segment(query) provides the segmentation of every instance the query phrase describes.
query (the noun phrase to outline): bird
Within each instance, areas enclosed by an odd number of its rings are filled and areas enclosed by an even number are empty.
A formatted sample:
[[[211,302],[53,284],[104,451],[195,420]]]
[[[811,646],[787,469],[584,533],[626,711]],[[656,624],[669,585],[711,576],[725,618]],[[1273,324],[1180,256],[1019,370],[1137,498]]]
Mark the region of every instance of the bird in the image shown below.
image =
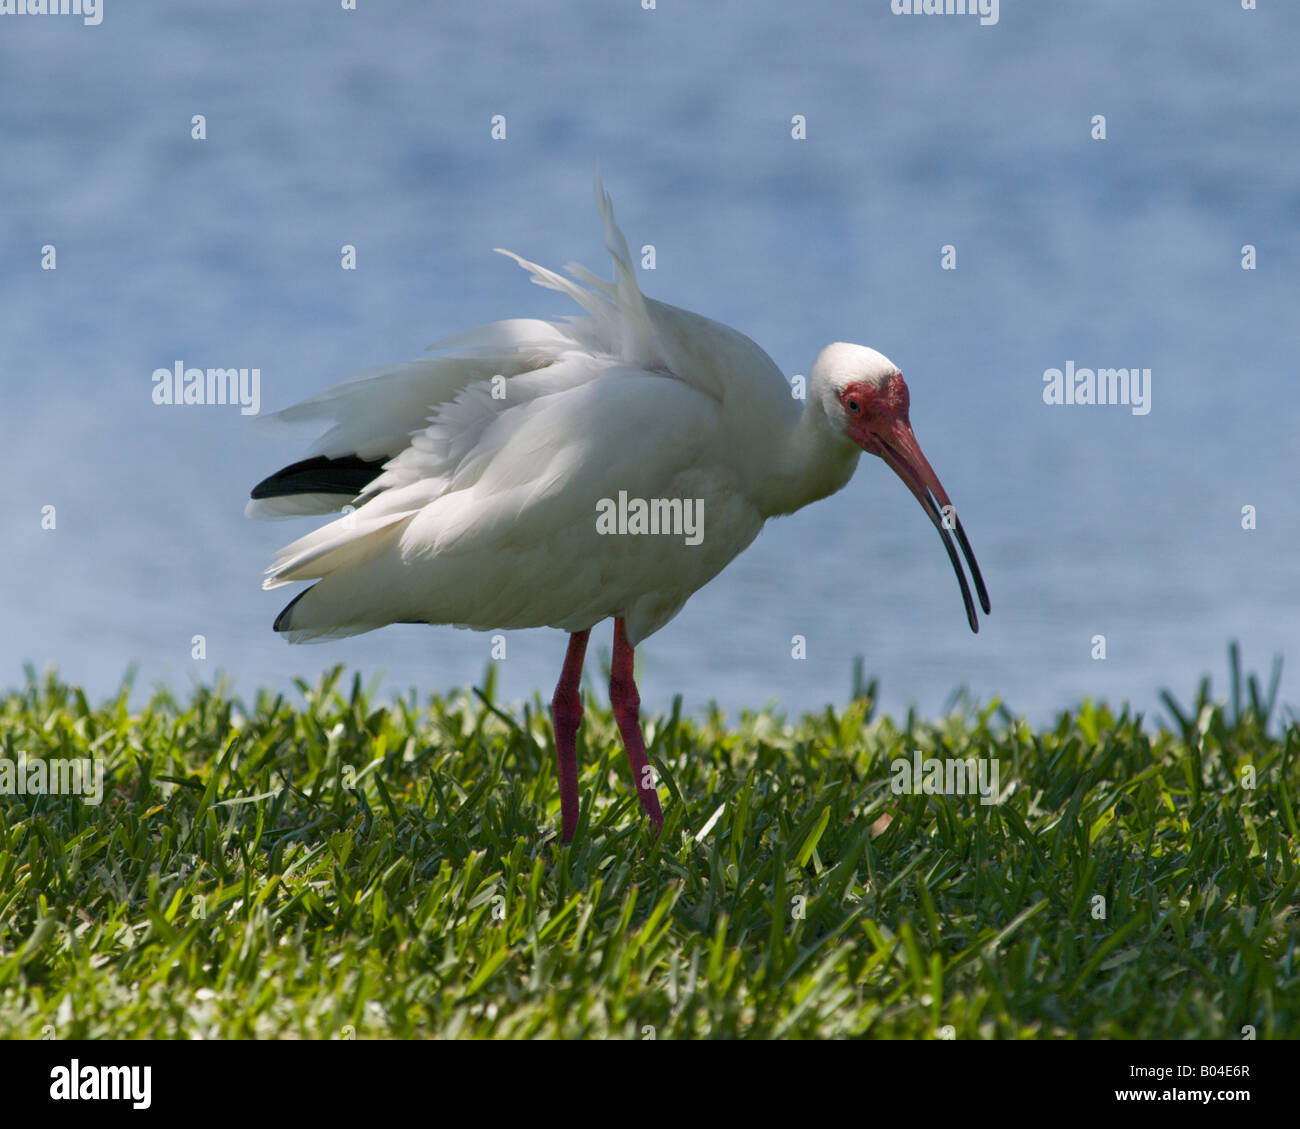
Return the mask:
[[[764,524],[843,489],[865,453],[879,457],[899,476],[937,529],[956,575],[970,630],[979,631],[974,601],[953,540],[963,553],[982,611],[991,612],[987,589],[957,512],[916,440],[909,418],[910,392],[899,368],[876,349],[839,341],[820,350],[801,391],[758,344],[731,327],[645,296],[597,166],[594,194],[613,268],[611,282],[572,262],[562,275],[500,248],[540,286],[558,292],[584,311],[555,320],[510,317],[438,341],[422,359],[369,369],[275,414],[286,422],[309,421],[322,432],[303,457],[254,486],[245,512],[256,518],[342,513],[278,551],[266,572],[264,589],[313,580],[280,611],[273,628],[293,642],[320,641],[407,622],[496,631],[550,626],[569,635],[551,706],[561,807],[560,842],[572,843],[580,815],[576,742],[582,720],[581,677],[589,636],[596,624],[614,620],[609,695],[641,807],[657,838],[664,824],[655,774],[646,754],[634,668],[635,648],[675,617],[689,598],[754,541]]]

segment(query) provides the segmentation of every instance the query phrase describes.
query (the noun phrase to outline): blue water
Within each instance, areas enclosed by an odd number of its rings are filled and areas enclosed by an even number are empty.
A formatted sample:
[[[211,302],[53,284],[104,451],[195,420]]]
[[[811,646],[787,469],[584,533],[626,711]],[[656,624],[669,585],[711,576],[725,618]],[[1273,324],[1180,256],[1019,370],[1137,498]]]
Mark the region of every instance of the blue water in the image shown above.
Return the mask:
[[[1185,697],[1203,671],[1223,676],[1225,642],[1240,639],[1248,666],[1287,653],[1283,699],[1300,703],[1296,368],[1300,208],[1300,5],[1265,2],[1249,13],[1230,0],[1003,0],[995,27],[967,17],[892,16],[888,1],[640,5],[635,1],[322,4],[105,2],[100,27],[67,17],[0,17],[0,473],[3,477],[0,684],[19,683],[24,661],[49,664],[103,696],[139,661],[141,682],[184,687],[225,670],[243,693],[344,662],[394,688],[448,689],[478,680],[489,656],[487,635],[406,626],[320,647],[288,647],[269,627],[286,595],[257,587],[269,553],[309,525],[249,523],[241,514],[249,486],[300,453],[297,443],[267,438],[232,406],[156,407],[151,372],[174,364],[260,367],[263,411],[277,409],[370,364],[416,357],[430,341],[492,319],[573,312],[489,248],[502,245],[552,267],[574,260],[608,271],[590,192],[597,157],[632,245],[655,244],[658,269],[641,277],[647,293],[734,325],[760,342],[788,374],[804,373],[826,341],[852,339],[884,350],[909,377],[916,433],[961,511],[992,591],[993,615],[971,636],[939,541],[905,488],[873,459],[842,494],[775,524],[642,650],[646,707],[781,704],[792,712],[846,700],[855,653],[881,678],[885,706],[938,710],[957,685],[1042,719],[1090,694],[1152,710],[1163,685]],[[1152,409],[1044,405],[1042,372],[1066,364],[1151,368]],[[551,692],[565,643],[554,631],[510,633],[500,686],[507,700]],[[359,270],[339,270],[341,245],[357,246]],[[938,269],[942,245],[957,247],[957,271]],[[1244,243],[1258,247],[1258,270],[1240,269]],[[506,115],[507,140],[489,138],[491,115]],[[206,115],[207,141],[191,140],[191,115]],[[56,245],[57,270],[40,270],[42,245]],[[1090,138],[1092,115],[1106,114],[1108,139]],[[807,140],[791,139],[792,115],[807,117]],[[207,659],[190,658],[193,635],[207,637]],[[1256,506],[1257,529],[1242,530],[1242,506]],[[1106,660],[1091,658],[1093,635],[1106,636]],[[807,637],[807,658],[792,659],[792,636]]]

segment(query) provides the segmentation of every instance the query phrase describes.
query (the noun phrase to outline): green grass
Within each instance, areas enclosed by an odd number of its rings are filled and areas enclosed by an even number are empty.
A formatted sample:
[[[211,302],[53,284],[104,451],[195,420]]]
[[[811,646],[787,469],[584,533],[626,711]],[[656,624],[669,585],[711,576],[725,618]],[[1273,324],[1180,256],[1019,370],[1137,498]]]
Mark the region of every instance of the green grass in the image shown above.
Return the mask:
[[[1247,1024],[1262,1038],[1300,1036],[1299,863],[1300,725],[1271,720],[1273,693],[1241,680],[1234,653],[1231,702],[1215,706],[1204,683],[1191,707],[1166,701],[1176,732],[1091,703],[1038,731],[996,706],[958,709],[937,722],[874,716],[868,686],[847,707],[791,722],[774,715],[647,718],[647,745],[661,773],[667,826],[655,844],[640,817],[610,711],[589,702],[580,745],[584,817],[572,849],[546,841],[559,822],[550,720],[540,701],[511,714],[494,704],[493,677],[477,692],[384,704],[336,670],[294,701],[264,693],[251,707],[206,687],[182,703],[161,692],[137,711],[123,694],[98,707],[50,674],[0,698],[0,755],[104,757],[107,777],[100,807],[70,796],[0,796],[0,1034],[21,1037],[911,1037],[1121,1037],[1240,1038]],[[990,807],[969,796],[892,794],[889,762],[916,749],[928,755],[999,757],[1004,800]]]

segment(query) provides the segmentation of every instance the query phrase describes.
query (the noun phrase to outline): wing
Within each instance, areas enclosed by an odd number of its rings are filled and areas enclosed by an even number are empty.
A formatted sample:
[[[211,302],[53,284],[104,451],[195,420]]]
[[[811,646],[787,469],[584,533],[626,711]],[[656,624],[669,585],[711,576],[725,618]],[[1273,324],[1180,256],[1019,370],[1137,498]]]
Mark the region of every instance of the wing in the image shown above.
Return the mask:
[[[580,346],[580,335],[565,332],[566,326],[533,319],[514,319],[490,324],[430,348],[457,349],[457,355],[429,358],[367,370],[271,417],[280,423],[328,423],[328,429],[309,447],[308,458],[271,475],[254,487],[246,512],[249,517],[266,518],[334,512],[354,502],[387,461],[401,452],[441,407],[452,402],[466,387],[497,375],[508,377],[549,365],[566,352]]]

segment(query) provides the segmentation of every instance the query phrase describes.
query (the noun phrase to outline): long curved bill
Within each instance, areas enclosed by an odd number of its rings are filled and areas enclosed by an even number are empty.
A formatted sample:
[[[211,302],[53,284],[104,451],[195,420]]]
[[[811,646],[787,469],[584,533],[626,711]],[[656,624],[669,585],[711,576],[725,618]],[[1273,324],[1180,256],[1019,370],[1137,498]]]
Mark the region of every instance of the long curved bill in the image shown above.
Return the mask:
[[[984,614],[990,613],[990,603],[984,581],[960,520],[937,476],[924,456],[908,423],[898,422],[887,435],[878,437],[881,456],[907,486],[924,508],[940,535],[957,578],[971,630],[977,633],[979,628],[974,602],[951,536],[953,530],[970,572]]]

